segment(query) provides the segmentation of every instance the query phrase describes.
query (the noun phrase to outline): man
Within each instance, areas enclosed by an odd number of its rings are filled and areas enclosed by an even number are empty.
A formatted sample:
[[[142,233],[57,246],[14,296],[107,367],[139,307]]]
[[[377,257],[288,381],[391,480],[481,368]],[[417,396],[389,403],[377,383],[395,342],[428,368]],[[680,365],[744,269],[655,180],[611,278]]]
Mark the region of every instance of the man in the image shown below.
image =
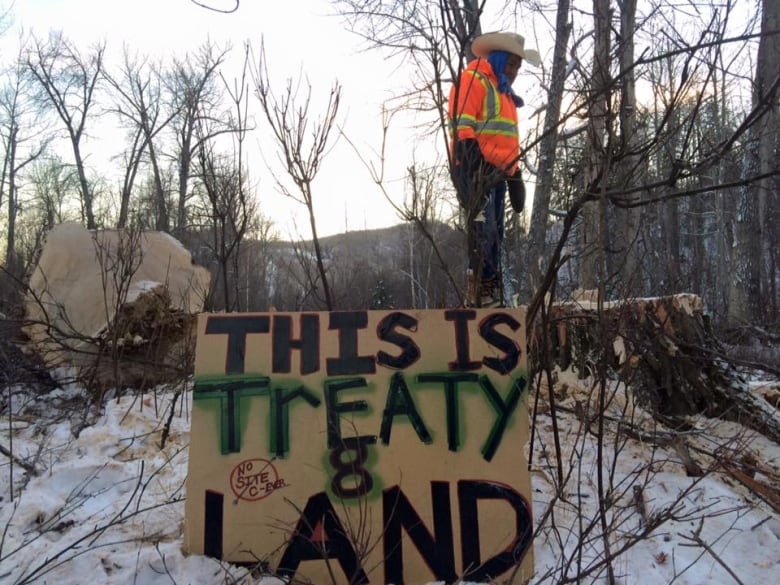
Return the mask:
[[[453,178],[460,204],[466,212],[469,259],[466,300],[467,306],[480,307],[504,306],[502,295],[500,257],[504,231],[504,201],[508,190],[513,211],[521,213],[524,205],[525,190],[518,164],[520,153],[517,123],[517,108],[523,105],[522,99],[514,93],[511,87],[524,60],[538,66],[540,62],[538,51],[524,48],[524,37],[515,33],[494,32],[480,35],[472,42],[471,49],[476,59],[470,62],[450,91],[448,111],[450,125]]]

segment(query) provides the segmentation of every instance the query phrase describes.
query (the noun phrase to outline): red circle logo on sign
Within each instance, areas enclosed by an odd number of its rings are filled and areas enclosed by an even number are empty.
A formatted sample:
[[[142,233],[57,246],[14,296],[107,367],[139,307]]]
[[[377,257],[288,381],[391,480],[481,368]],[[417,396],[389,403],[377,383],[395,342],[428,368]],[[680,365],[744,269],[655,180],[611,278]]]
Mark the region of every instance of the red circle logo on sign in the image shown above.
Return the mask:
[[[236,466],[231,473],[230,478],[231,489],[238,499],[246,501],[255,501],[260,500],[272,494],[278,489],[286,486],[284,479],[279,478],[277,470],[270,460],[256,458],[243,461]]]

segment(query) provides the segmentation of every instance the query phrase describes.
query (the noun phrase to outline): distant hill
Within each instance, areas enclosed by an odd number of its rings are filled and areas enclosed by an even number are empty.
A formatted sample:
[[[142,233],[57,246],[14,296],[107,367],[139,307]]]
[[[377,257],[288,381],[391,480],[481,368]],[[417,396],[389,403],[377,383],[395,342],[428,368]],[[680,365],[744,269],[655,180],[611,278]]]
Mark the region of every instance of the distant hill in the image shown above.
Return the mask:
[[[428,237],[412,224],[400,224],[386,228],[352,231],[321,238],[320,243],[331,286],[336,294],[339,308],[381,308],[374,305],[413,306],[444,306],[459,302],[447,273],[451,271],[459,285],[465,270],[463,234],[457,229],[442,222],[430,225]],[[290,297],[300,303],[309,282],[304,271],[316,271],[314,247],[311,240],[294,242],[278,240],[267,244],[267,251],[274,266],[272,272],[275,276],[276,294],[269,294],[276,309],[301,307],[289,307]],[[435,243],[438,255],[431,241]]]

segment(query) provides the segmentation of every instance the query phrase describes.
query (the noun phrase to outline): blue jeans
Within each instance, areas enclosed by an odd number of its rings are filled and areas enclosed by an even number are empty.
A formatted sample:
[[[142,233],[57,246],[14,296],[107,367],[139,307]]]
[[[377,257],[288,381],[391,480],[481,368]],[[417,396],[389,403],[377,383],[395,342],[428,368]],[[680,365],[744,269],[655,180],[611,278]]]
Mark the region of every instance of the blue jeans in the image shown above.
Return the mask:
[[[481,246],[482,265],[481,270],[481,278],[485,280],[492,279],[500,274],[500,262],[501,248],[504,236],[505,204],[504,206],[507,187],[504,180],[489,189],[488,197],[482,210],[484,217],[484,222],[477,222],[475,232],[477,244]],[[469,268],[474,269],[470,262]]]

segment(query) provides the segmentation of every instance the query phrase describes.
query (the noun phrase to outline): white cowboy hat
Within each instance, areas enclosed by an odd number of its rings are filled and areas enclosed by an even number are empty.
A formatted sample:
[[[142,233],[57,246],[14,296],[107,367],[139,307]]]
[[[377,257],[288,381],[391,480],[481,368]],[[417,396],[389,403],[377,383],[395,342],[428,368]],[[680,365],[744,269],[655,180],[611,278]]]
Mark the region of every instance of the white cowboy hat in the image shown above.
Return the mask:
[[[541,65],[541,60],[539,52],[537,50],[525,48],[525,38],[519,34],[508,32],[489,32],[481,35],[474,39],[471,46],[471,50],[475,57],[482,58],[487,58],[490,52],[498,50],[505,51],[518,56],[533,66],[537,66]]]

